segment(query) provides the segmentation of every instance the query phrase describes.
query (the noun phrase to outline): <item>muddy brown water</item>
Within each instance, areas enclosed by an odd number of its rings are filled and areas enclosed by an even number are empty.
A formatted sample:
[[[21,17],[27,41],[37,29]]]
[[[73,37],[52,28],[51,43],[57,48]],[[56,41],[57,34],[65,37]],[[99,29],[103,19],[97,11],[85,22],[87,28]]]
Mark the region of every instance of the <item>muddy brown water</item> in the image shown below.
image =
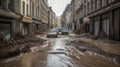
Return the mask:
[[[47,38],[48,41],[44,44],[46,45],[36,47],[32,47],[32,52],[26,53],[16,57],[5,59],[0,61],[0,67],[120,67],[120,65],[115,63],[113,60],[109,60],[101,56],[99,56],[93,53],[91,55],[91,52],[87,53],[82,52],[75,48],[74,45],[68,45],[67,42],[69,40],[71,41],[72,38],[68,36],[61,36],[58,38]]]

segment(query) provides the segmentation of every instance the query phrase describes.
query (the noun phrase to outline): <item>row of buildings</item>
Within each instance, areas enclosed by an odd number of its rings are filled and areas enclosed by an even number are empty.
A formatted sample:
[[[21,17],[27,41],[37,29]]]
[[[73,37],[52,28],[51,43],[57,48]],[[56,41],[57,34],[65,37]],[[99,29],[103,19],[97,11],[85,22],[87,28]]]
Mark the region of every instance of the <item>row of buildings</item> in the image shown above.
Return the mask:
[[[49,13],[48,11],[49,15],[49,19],[48,17],[49,21],[48,24],[49,22],[49,27],[52,28],[56,27],[57,22],[57,18],[55,13],[52,8],[53,7],[49,7]]]
[[[53,24],[56,20],[56,16],[54,12],[53,12],[51,7],[48,6],[48,1],[46,0],[0,0],[0,33],[4,35],[7,38],[11,38],[15,37],[16,34],[24,35],[31,34],[35,34],[37,32],[42,32],[48,30],[52,23]]]
[[[107,36],[108,37],[113,40],[120,41],[120,0],[72,0],[70,4],[68,4],[62,16],[62,20],[61,18],[62,23],[66,24],[69,27],[73,29],[71,30],[76,29],[82,29],[86,32],[88,32],[92,34],[93,35],[97,36],[101,36],[101,33],[103,36],[103,34]]]

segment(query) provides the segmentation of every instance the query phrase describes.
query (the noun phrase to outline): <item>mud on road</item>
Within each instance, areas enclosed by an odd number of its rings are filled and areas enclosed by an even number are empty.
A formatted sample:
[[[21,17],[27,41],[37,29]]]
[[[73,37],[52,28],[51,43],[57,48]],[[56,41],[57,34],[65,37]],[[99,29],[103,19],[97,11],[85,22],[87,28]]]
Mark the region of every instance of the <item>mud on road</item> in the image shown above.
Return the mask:
[[[89,44],[87,44],[83,42],[79,41],[79,39],[74,38],[74,35],[70,36],[59,36],[59,38],[45,38],[45,37],[43,38],[47,40],[46,41],[43,45],[36,46],[31,48],[31,52],[22,54],[21,56],[17,57],[15,57],[7,59],[0,61],[0,67],[120,67],[120,65],[115,63],[111,57],[107,57],[102,54],[107,54],[105,53],[101,54],[102,52],[101,50],[94,46],[92,46]],[[37,37],[41,38],[42,37],[38,35]]]
[[[12,39],[7,43],[3,41],[0,41],[0,59],[9,58],[15,56],[17,56],[22,53],[29,52],[30,52],[30,47],[39,46],[39,45],[43,45],[46,40],[44,39],[39,38],[33,35],[30,35],[26,36],[17,36],[13,39]],[[40,34],[39,36],[41,36]]]

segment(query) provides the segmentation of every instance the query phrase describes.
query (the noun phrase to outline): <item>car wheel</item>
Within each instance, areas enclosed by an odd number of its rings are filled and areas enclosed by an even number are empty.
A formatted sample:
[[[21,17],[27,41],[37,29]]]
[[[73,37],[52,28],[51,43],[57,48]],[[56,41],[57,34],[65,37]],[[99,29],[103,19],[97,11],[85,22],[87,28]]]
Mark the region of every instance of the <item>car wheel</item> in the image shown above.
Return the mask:
[[[120,64],[120,55],[119,57],[117,57],[113,60],[118,64]]]

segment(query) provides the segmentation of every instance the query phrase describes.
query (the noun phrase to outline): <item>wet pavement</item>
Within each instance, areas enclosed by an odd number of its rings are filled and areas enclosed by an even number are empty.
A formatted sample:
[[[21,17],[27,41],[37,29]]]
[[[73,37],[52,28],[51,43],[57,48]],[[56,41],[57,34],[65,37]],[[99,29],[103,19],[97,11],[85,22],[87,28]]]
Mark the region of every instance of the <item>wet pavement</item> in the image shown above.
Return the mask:
[[[44,44],[44,45],[39,46],[35,47],[33,47],[31,48],[32,52],[27,53],[19,55],[19,56],[7,59],[1,60],[0,61],[0,67],[120,67],[120,65],[115,63],[113,58],[108,58],[102,55],[98,54],[94,52],[84,50],[87,47],[83,46],[82,46],[79,48],[84,49],[82,50],[78,50],[80,49],[76,47],[79,47],[79,45],[80,44],[71,44],[71,41],[75,40],[74,36],[76,35],[61,35],[63,36],[59,36],[59,38],[49,38],[41,37],[47,40]],[[80,43],[83,45],[84,45],[84,43]],[[39,37],[39,36],[40,35],[36,36]]]

